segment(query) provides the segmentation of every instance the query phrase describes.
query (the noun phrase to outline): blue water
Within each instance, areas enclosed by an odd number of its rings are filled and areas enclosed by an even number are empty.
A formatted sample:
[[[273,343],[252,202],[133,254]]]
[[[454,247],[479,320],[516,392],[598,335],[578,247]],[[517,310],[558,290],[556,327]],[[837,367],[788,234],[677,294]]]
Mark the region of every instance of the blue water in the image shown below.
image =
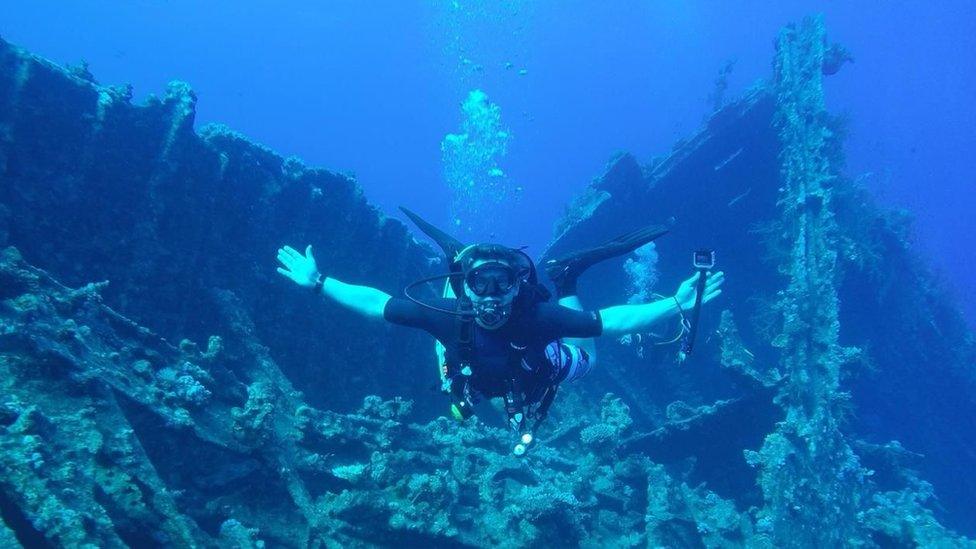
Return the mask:
[[[972,249],[976,133],[976,82],[971,54],[976,48],[976,4],[968,1],[872,3],[790,1],[760,4],[753,2],[585,2],[568,6],[559,2],[385,1],[364,9],[360,2],[146,1],[87,2],[41,0],[0,4],[0,33],[9,40],[60,63],[87,60],[103,84],[133,83],[137,99],[163,91],[168,79],[186,79],[200,95],[197,124],[221,121],[280,152],[298,155],[312,164],[356,174],[369,199],[389,213],[402,203],[433,219],[446,220],[450,195],[441,178],[440,139],[460,125],[459,104],[470,89],[482,88],[500,108],[513,137],[503,164],[508,177],[523,187],[524,196],[492,230],[496,238],[542,250],[566,202],[599,173],[612,152],[625,150],[645,160],[669,150],[674,140],[692,134],[711,107],[708,97],[722,65],[735,60],[726,97],[734,97],[757,79],[769,76],[773,39],[781,26],[812,12],[824,12],[831,37],[850,48],[857,61],[827,81],[829,109],[850,115],[849,174],[860,175],[885,203],[909,209],[917,219],[917,242],[961,297],[970,322],[976,317],[976,269]]]

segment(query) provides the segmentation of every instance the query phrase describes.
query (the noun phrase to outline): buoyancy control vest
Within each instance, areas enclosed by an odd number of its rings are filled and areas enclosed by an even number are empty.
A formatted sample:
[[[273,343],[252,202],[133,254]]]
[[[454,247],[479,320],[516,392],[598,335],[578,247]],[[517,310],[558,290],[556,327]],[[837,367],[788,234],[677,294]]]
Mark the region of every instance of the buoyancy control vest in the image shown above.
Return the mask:
[[[462,421],[474,415],[473,407],[480,395],[475,386],[477,381],[501,387],[509,426],[513,431],[524,432],[528,419],[534,419],[533,432],[546,417],[557,391],[558,383],[549,372],[541,371],[538,365],[533,366],[527,358],[528,346],[507,341],[504,374],[500,379],[484,380],[477,377],[487,375],[497,376],[498,373],[488,374],[479,364],[475,343],[476,327],[473,315],[467,314],[473,308],[468,298],[459,298],[456,305],[459,313],[456,317],[456,359],[447,361],[445,375],[448,391],[451,397],[451,413],[457,420]],[[533,287],[525,296],[531,303],[522,302],[522,306],[533,306],[539,302],[548,300],[549,295],[543,286],[540,291]]]

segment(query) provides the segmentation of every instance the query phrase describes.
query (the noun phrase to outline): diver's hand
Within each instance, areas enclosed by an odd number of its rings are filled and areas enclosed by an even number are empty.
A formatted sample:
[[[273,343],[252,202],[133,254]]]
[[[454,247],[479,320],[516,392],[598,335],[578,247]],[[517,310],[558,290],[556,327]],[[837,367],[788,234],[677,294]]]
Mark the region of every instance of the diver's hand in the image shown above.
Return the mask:
[[[682,282],[674,296],[681,308],[686,310],[694,307],[696,296],[697,284],[700,276],[700,272],[696,272],[693,276]],[[706,280],[702,301],[703,305],[721,294],[721,289],[719,289],[724,282],[724,273],[721,271],[712,273],[708,273]]]
[[[278,267],[277,272],[301,286],[307,288],[312,288],[315,284],[319,276],[319,272],[312,251],[311,245],[307,246],[306,251],[304,256],[294,249],[286,245],[278,250],[277,260],[286,268]]]

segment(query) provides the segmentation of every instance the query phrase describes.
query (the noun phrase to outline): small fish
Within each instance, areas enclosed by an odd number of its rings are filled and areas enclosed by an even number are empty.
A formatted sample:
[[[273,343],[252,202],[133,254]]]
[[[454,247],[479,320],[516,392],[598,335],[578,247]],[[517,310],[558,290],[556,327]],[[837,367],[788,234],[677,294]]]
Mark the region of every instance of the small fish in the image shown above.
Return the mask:
[[[740,155],[744,148],[739,148],[738,150],[724,160],[718,164],[713,167],[714,171],[717,171],[721,169],[735,158]]]
[[[728,207],[732,207],[735,203],[742,199],[751,193],[751,186],[750,188],[746,190],[746,191],[730,200],[728,204],[727,205]]]

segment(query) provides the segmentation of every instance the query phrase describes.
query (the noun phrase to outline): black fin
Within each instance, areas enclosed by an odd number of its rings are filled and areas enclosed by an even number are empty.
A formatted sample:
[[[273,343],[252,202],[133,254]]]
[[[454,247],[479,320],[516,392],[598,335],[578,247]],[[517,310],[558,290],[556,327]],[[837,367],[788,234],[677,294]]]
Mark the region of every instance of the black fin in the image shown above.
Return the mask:
[[[557,297],[563,297],[576,294],[576,281],[581,274],[591,266],[602,261],[629,253],[669,232],[671,223],[664,225],[649,225],[619,236],[598,246],[570,254],[559,258],[546,261],[544,267],[546,273],[557,289]]]
[[[401,206],[399,209],[426,235],[438,245],[442,250],[447,258],[448,262],[452,263],[459,252],[464,249],[465,245],[456,239],[424,220],[417,214],[406,208]]]
[[[419,215],[406,208],[401,206],[399,208],[418,228],[441,248],[445,255],[448,266],[451,273],[461,273],[460,265],[455,260],[456,256],[466,247],[463,243],[422,219]],[[464,297],[463,284],[460,276],[453,276],[448,279],[456,298]]]

